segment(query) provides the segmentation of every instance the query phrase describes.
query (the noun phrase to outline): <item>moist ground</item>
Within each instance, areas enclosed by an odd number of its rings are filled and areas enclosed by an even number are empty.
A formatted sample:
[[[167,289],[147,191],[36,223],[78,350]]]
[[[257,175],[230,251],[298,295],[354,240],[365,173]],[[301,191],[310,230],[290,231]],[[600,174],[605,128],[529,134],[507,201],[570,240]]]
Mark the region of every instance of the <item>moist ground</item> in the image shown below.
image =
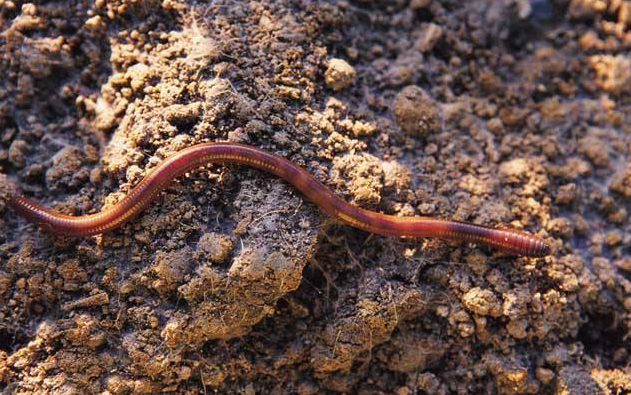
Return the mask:
[[[631,4],[627,1],[416,0],[331,2],[260,1],[213,1],[210,5],[173,1],[64,1],[40,4],[0,0],[0,172],[0,302],[0,389],[13,394],[287,393],[434,394],[615,394],[631,391],[629,334],[631,329]],[[90,214],[115,203],[161,160],[184,147],[211,140],[246,143],[280,154],[299,164],[349,202],[388,214],[437,216],[489,225],[506,225],[535,232],[551,244],[553,253],[542,260],[505,256],[483,246],[376,236],[334,223],[282,181],[260,171],[234,166],[208,166],[175,182],[145,213],[119,230],[96,238],[62,239],[37,230],[5,206],[13,185],[45,204],[69,214]]]

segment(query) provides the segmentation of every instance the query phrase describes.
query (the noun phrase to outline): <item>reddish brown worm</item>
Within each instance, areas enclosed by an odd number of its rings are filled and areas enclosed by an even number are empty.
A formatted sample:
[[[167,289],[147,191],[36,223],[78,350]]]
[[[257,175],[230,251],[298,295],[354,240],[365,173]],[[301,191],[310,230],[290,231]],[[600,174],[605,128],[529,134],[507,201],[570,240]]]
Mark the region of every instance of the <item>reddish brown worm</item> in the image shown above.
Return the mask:
[[[140,213],[176,178],[200,166],[212,163],[234,163],[248,165],[275,174],[291,184],[330,216],[354,227],[377,234],[404,237],[434,237],[459,241],[482,243],[512,254],[531,256],[544,256],[549,254],[550,246],[538,237],[523,231],[487,227],[470,223],[429,217],[399,217],[366,210],[348,203],[339,197],[305,170],[284,158],[247,145],[232,143],[206,143],[193,146],[178,152],[161,163],[121,200],[113,206],[93,215],[71,216],[42,206],[25,196],[15,195],[10,202],[16,212],[45,229],[59,235],[80,237],[101,234],[119,227]]]

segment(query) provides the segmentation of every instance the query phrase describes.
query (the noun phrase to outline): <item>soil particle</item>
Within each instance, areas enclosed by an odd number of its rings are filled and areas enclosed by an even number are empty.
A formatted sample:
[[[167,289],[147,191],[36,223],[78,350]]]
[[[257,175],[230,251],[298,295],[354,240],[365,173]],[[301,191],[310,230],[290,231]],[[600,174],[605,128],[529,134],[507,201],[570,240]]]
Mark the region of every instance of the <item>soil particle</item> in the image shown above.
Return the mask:
[[[500,302],[493,292],[487,289],[482,289],[478,287],[474,287],[465,293],[462,298],[463,305],[469,310],[479,315],[485,316],[486,315],[497,317],[501,315],[502,311]]]
[[[2,295],[6,293],[12,283],[12,277],[7,273],[1,270],[0,275],[0,295]]]
[[[74,301],[65,303],[61,308],[65,311],[68,311],[82,308],[107,305],[109,304],[109,296],[107,293],[96,290],[97,292],[90,296]]]
[[[546,225],[546,230],[551,234],[555,236],[571,237],[574,233],[574,230],[572,222],[569,218],[561,217],[557,218],[550,219]]]
[[[616,260],[614,264],[620,269],[622,270],[631,272],[631,259],[629,258],[626,258],[622,259]]]
[[[510,320],[506,326],[506,329],[509,335],[510,335],[516,339],[523,339],[527,338],[528,334],[527,335],[528,321],[525,319],[514,319]]]
[[[506,183],[519,183],[527,178],[532,168],[532,163],[526,159],[522,158],[518,158],[505,162],[501,163],[499,167],[499,176],[502,181]]]
[[[554,391],[555,395],[565,394],[569,392],[579,395],[597,394],[601,392],[598,386],[591,377],[588,371],[582,368],[571,366],[561,367],[558,374]]]
[[[555,200],[556,203],[560,205],[566,205],[570,204],[575,201],[578,196],[577,191],[577,185],[574,183],[569,183],[564,185],[559,186],[557,194]]]
[[[166,294],[175,290],[183,282],[186,275],[190,270],[191,260],[191,249],[187,247],[182,249],[168,252],[158,251],[153,263],[148,269],[148,273],[150,276],[150,287],[162,294]]]
[[[546,385],[550,384],[555,377],[555,372],[547,368],[539,367],[535,369],[535,375],[538,381],[539,380],[542,384]]]
[[[10,180],[4,173],[0,173],[0,213],[4,212],[10,199],[15,196],[19,193],[19,191],[15,183]]]
[[[337,371],[348,371],[352,367],[354,360],[367,350],[367,345],[371,342],[382,343],[388,339],[399,321],[415,315],[425,310],[426,295],[418,290],[408,289],[403,289],[395,284],[385,284],[376,290],[373,281],[369,281],[362,293],[364,296],[358,299],[351,314],[345,313],[345,318],[339,317],[326,327],[318,344],[312,351],[313,365],[318,375],[324,375],[333,373]],[[370,295],[376,293],[385,297],[390,297],[396,290],[399,297],[395,301],[395,305],[390,303],[382,305],[373,301]],[[358,328],[363,328],[363,337],[358,339],[355,335]]]
[[[56,270],[63,280],[63,290],[68,291],[77,291],[82,283],[87,279],[87,273],[82,269],[79,259],[69,259],[58,266]]]
[[[555,165],[549,166],[550,173],[555,176],[569,180],[575,180],[582,176],[589,175],[592,171],[592,167],[589,162],[577,157],[569,157],[563,165],[557,166]]]
[[[106,387],[109,392],[115,395],[119,395],[128,394],[132,391],[133,383],[117,375],[107,377],[106,383]]]
[[[45,171],[46,186],[52,190],[66,188],[75,188],[83,184],[89,177],[90,173],[87,168],[81,168],[86,160],[85,156],[79,148],[74,146],[69,146],[62,149],[52,157],[52,165]]]
[[[107,337],[97,320],[92,317],[83,315],[77,315],[74,319],[67,323],[67,328],[63,328],[63,335],[66,340],[75,345],[84,345],[93,350],[94,350],[103,345],[107,342]]]
[[[619,193],[627,198],[631,198],[631,165],[627,165],[625,168],[617,172],[613,177],[609,185],[610,190]]]
[[[204,259],[212,263],[220,263],[225,261],[228,257],[233,248],[233,240],[227,235],[212,232],[203,234],[200,238],[197,245],[197,249],[195,253],[200,260]]]
[[[444,32],[441,26],[434,23],[427,23],[422,26],[421,31],[419,37],[415,43],[413,47],[421,52],[426,52],[431,51],[434,47],[440,40],[443,36]]]
[[[589,158],[592,164],[596,166],[606,166],[609,164],[608,145],[605,141],[592,136],[587,136],[579,141],[579,151]]]
[[[595,72],[596,85],[605,91],[615,94],[626,93],[631,92],[631,60],[628,56],[620,55],[613,56],[609,55],[594,55],[589,58],[589,64]]]
[[[606,10],[607,6],[605,2],[600,2],[588,0],[572,0],[570,3],[566,12],[568,16],[574,19],[587,19],[592,18],[596,16],[600,13]]]
[[[412,373],[418,371],[424,371],[429,369],[437,364],[443,356],[444,352],[444,343],[439,339],[432,336],[425,336],[422,334],[403,333],[398,333],[392,337],[391,342],[392,347],[384,347],[376,357],[389,365],[389,369],[405,373]]]
[[[539,382],[535,378],[530,376],[528,369],[524,366],[520,362],[494,354],[488,354],[484,356],[484,363],[494,376],[498,392],[501,394],[511,395],[516,394],[534,394],[538,393],[540,386]]]
[[[383,182],[385,188],[393,190],[398,193],[411,187],[412,175],[409,169],[401,163],[394,161],[390,161],[381,164],[383,171]]]
[[[604,394],[610,395],[631,391],[631,383],[629,383],[629,373],[619,369],[595,369],[590,372],[590,376],[598,385]]]
[[[599,278],[603,285],[608,288],[613,288],[618,280],[616,274],[616,270],[614,266],[610,260],[606,258],[600,257],[596,257],[592,260],[592,264],[595,273]]]
[[[14,140],[11,144],[9,148],[8,157],[9,161],[15,166],[19,168],[24,167],[25,163],[25,155],[27,154],[28,146],[27,142],[22,140]]]
[[[325,82],[328,87],[335,91],[340,91],[350,86],[354,83],[356,76],[356,71],[349,63],[342,59],[333,58],[328,61],[327,68],[325,72]]]
[[[344,185],[352,196],[351,201],[360,206],[374,206],[380,203],[383,186],[384,169],[378,158],[370,155],[362,154],[364,155],[347,155],[334,159],[332,171],[333,170],[333,178],[339,180],[340,186]]]
[[[151,78],[151,70],[146,64],[139,63],[128,68],[125,74],[125,79],[129,80],[129,84],[133,91],[139,91],[147,85],[149,78]]]
[[[401,129],[406,133],[415,136],[425,137],[431,133],[440,133],[440,119],[438,107],[434,101],[423,89],[417,86],[411,85],[402,89],[396,96],[392,104],[392,112],[397,123]]]
[[[200,267],[187,283],[180,287],[179,291],[192,307],[192,317],[177,313],[170,319],[162,332],[162,336],[169,347],[178,347],[184,344],[192,348],[209,339],[229,339],[247,333],[252,325],[273,312],[273,305],[265,301],[273,301],[298,286],[300,277],[300,268],[295,266],[291,260],[279,252],[270,253],[260,248],[243,250],[237,255],[227,273],[218,270],[206,265]],[[209,285],[215,295],[214,300],[204,300]],[[247,292],[252,302],[243,303],[239,302],[243,292]]]

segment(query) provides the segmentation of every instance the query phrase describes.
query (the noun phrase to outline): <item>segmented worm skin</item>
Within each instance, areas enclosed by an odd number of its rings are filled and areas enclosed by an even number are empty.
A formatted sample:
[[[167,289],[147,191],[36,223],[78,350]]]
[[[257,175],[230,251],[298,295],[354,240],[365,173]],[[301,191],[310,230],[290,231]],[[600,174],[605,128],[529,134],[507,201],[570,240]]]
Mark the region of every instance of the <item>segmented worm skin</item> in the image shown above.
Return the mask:
[[[59,235],[80,237],[105,233],[120,226],[142,212],[163,189],[176,178],[200,166],[212,163],[235,163],[251,166],[276,175],[290,183],[330,216],[354,227],[377,234],[403,237],[430,237],[486,244],[508,253],[529,256],[544,256],[549,254],[549,247],[543,240],[529,233],[510,229],[497,229],[470,223],[427,217],[397,217],[366,210],[348,203],[336,195],[304,169],[281,157],[250,146],[233,143],[207,143],[193,146],[178,152],[161,163],[121,200],[113,206],[96,214],[72,216],[44,207],[24,196],[15,196],[10,202],[16,212],[45,229]]]

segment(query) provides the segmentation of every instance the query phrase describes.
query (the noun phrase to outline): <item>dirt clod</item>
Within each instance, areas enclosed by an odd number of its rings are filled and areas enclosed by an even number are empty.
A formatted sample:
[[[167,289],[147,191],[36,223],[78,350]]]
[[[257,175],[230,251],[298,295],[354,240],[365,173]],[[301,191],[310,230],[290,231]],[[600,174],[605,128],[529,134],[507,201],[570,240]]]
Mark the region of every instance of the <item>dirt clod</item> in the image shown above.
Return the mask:
[[[353,84],[356,76],[356,71],[349,63],[342,59],[333,58],[329,60],[325,74],[325,82],[329,88],[335,91],[339,91],[348,87]]]
[[[473,288],[463,295],[462,301],[466,308],[471,311],[482,316],[487,315],[497,317],[501,315],[501,304],[493,292],[487,289],[482,289],[478,287]]]
[[[226,260],[233,248],[233,241],[229,236],[216,233],[204,233],[198,243],[196,252],[199,256],[204,258],[213,263],[220,263]]]
[[[631,198],[631,166],[626,166],[625,168],[617,172],[613,177],[610,183],[609,188],[613,191],[619,193],[627,198]]]
[[[437,105],[421,87],[411,85],[404,88],[397,94],[392,104],[392,112],[400,128],[407,134],[424,137],[431,133],[438,133],[440,130],[440,119]]]

